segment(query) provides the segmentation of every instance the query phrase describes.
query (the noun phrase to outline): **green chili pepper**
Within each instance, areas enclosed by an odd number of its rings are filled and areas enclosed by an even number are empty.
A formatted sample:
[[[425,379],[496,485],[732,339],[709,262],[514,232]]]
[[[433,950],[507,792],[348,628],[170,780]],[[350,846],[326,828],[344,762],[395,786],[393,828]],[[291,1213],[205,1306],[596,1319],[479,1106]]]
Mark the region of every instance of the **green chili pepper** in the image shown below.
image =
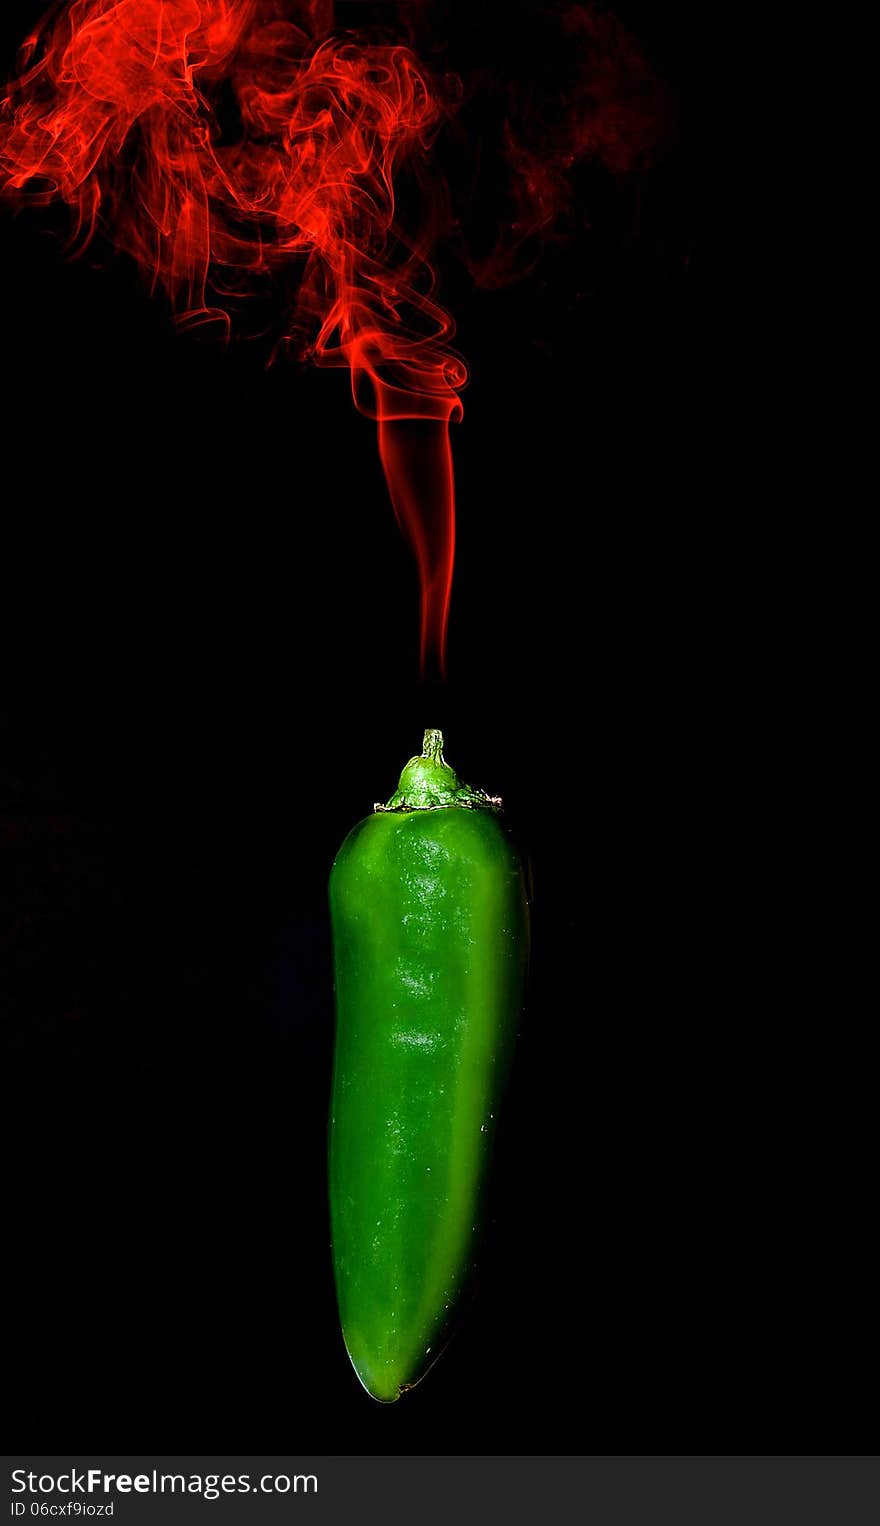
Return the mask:
[[[364,1387],[379,1400],[392,1402],[421,1378],[443,1346],[471,1260],[495,1117],[521,1010],[528,943],[528,911],[523,866],[499,819],[499,802],[463,784],[442,757],[442,733],[428,731],[421,756],[409,760],[392,800],[352,830],[335,860],[329,882],[338,1020],[330,1131],[330,1198],[334,1265],[343,1335],[352,1363]]]

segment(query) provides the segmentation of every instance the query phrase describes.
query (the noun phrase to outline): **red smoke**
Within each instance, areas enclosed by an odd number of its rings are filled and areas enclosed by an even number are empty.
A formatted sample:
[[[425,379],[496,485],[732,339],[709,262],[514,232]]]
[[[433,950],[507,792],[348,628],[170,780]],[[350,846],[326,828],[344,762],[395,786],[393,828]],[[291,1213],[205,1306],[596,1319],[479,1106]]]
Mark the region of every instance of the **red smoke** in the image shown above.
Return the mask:
[[[82,244],[100,227],[169,297],[182,321],[230,321],[217,291],[235,294],[249,281],[297,258],[303,270],[287,333],[316,363],[349,368],[355,404],[379,424],[381,457],[396,515],[415,548],[422,581],[422,662],[433,652],[443,666],[453,554],[454,492],[447,424],[462,417],[457,392],[466,379],[465,366],[449,347],[453,321],[434,299],[426,239],[402,232],[396,221],[396,185],[402,169],[425,156],[445,110],[435,85],[409,48],[324,37],[333,8],[315,1],[282,7],[271,0],[76,0],[27,40],[24,73],[11,85],[0,116],[0,183],[7,192],[28,191],[31,201],[61,198],[74,209]],[[223,141],[217,108],[220,84],[231,87],[236,123],[234,142]],[[423,421],[412,435],[402,421]]]
[[[436,182],[430,188],[431,147],[451,108],[447,84],[422,65],[411,45],[347,33],[333,36],[334,0],[62,0],[24,45],[21,71],[0,105],[0,191],[41,203],[60,198],[73,209],[81,249],[99,231],[135,260],[152,285],[166,293],[181,321],[231,326],[230,309],[271,277],[285,305],[282,333],[301,355],[350,370],[354,404],[377,422],[380,455],[396,517],[415,550],[422,588],[421,658],[443,668],[454,550],[455,507],[449,423],[460,419],[465,366],[450,347],[455,325],[435,297],[431,258],[446,202]],[[503,136],[503,219],[490,253],[466,259],[480,284],[500,285],[529,267],[535,235],[545,237],[568,202],[571,170],[582,159],[596,158],[618,172],[635,166],[651,141],[658,114],[655,82],[639,48],[607,11],[566,1],[537,7],[562,38],[571,78],[535,92],[535,48],[526,50],[527,79],[502,67],[473,82],[462,98],[494,100]],[[403,182],[409,187],[405,220],[398,205]]]
[[[503,287],[524,277],[563,228],[570,234],[580,219],[589,225],[592,208],[581,196],[578,174],[584,167],[599,166],[623,182],[648,169],[673,138],[676,109],[671,88],[653,68],[642,46],[611,10],[589,0],[523,0],[522,41],[500,68],[486,65],[472,94],[482,107],[483,120],[497,124],[495,152],[483,155],[487,168],[477,175],[472,193],[494,225],[482,251],[466,246],[463,254],[476,284],[489,288]]]

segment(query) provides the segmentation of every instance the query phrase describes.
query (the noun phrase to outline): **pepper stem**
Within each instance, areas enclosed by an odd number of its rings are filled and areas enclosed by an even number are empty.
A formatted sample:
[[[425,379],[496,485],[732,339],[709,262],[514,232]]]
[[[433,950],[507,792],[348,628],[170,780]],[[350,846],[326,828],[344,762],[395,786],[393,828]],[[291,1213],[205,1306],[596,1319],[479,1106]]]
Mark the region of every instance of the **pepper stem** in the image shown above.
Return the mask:
[[[443,733],[436,728],[424,731],[422,755],[410,759],[403,770],[397,790],[386,806],[377,803],[374,809],[378,811],[414,811],[454,807],[494,809],[500,807],[501,801],[463,783],[454,770],[447,764],[443,755]]]
[[[433,762],[441,764],[445,762],[443,755],[443,731],[431,729],[424,732],[422,756],[429,759]]]

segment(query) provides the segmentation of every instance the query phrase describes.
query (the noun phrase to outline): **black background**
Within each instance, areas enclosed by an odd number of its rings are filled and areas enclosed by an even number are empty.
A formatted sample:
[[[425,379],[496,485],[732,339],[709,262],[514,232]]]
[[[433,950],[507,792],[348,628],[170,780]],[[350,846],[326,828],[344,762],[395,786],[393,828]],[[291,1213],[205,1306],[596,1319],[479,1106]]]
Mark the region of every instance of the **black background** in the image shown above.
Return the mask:
[[[121,261],[67,263],[45,216],[3,216],[4,360],[4,860],[13,871],[7,1029],[13,1054],[6,1262],[13,1285],[6,1356],[13,1448],[252,1452],[574,1452],[762,1449],[785,1415],[794,1441],[827,1406],[818,1334],[801,1341],[802,1306],[772,1180],[774,1063],[760,1010],[742,996],[735,949],[754,932],[718,866],[735,823],[728,782],[736,685],[718,606],[730,603],[732,526],[720,506],[727,463],[712,451],[722,380],[704,215],[712,157],[708,111],[717,51],[697,6],[621,7],[682,97],[682,139],[637,193],[596,177],[594,228],[553,249],[518,288],[479,294],[452,263],[441,275],[472,372],[464,423],[454,430],[460,521],[447,686],[418,682],[416,575],[387,505],[371,425],[353,411],[344,375],[265,366],[259,343],[219,348],[179,334]],[[336,1327],[325,1200],[325,1130],[333,1018],[325,885],[333,854],[351,824],[388,793],[426,725],[444,727],[448,754],[464,777],[503,795],[530,854],[535,880],[535,952],[529,1007],[501,1133],[490,1233],[474,1304],[457,1339],[420,1389],[389,1410],[372,1404],[351,1373]],[[34,13],[4,14],[4,60]],[[479,5],[482,39],[495,26],[503,61],[501,9]]]

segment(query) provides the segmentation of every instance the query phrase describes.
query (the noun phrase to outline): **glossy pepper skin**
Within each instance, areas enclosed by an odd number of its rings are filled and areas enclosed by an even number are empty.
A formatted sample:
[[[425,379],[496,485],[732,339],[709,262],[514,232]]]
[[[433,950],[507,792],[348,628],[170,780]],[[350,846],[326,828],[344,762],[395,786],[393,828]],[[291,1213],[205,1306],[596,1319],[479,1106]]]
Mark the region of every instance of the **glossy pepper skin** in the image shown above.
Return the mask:
[[[528,910],[523,866],[501,822],[496,802],[462,784],[443,759],[441,733],[427,732],[422,757],[409,760],[393,800],[352,829],[335,860],[330,879],[337,1027],[330,1133],[330,1200],[334,1267],[343,1336],[354,1367],[367,1392],[390,1403],[421,1379],[442,1348],[472,1257],[494,1125],[520,1014],[528,948]]]

